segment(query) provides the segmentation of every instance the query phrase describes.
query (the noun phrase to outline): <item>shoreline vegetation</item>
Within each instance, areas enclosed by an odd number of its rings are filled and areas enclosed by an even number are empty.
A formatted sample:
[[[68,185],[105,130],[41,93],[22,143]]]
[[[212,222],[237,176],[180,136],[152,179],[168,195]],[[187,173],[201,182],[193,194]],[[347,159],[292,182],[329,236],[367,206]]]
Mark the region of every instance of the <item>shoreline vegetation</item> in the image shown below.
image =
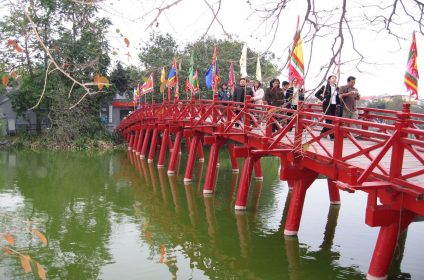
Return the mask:
[[[0,150],[11,150],[15,149],[32,150],[43,150],[66,151],[104,151],[121,150],[125,148],[123,140],[118,133],[115,132],[110,134],[105,134],[93,137],[83,137],[67,142],[59,141],[52,139],[45,135],[28,135],[6,136],[0,136]]]

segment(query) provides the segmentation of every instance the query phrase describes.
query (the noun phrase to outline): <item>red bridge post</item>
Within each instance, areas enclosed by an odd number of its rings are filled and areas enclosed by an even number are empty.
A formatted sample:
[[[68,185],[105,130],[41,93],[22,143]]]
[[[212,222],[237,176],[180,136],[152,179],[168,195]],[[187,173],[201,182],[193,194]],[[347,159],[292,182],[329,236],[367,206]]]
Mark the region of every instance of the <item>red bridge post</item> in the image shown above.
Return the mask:
[[[167,128],[165,128],[163,133],[162,138],[160,150],[157,167],[160,168],[164,167],[164,163],[166,155],[166,150],[168,145],[169,137],[169,129]]]
[[[143,141],[144,137],[145,129],[140,129],[139,136],[136,148],[136,155],[139,156],[141,151]]]
[[[237,198],[235,206],[235,210],[242,210],[240,211],[246,210],[247,201],[251,180],[251,179],[253,168],[258,158],[251,155],[248,155],[245,159],[243,165],[237,196]]]
[[[152,141],[151,142],[150,149],[149,153],[148,160],[149,163],[153,162],[155,155],[156,148],[158,137],[158,130],[157,126],[156,126],[153,131]]]
[[[214,192],[215,182],[215,178],[217,173],[216,170],[219,156],[219,152],[221,147],[223,144],[222,140],[216,137],[209,137],[205,136],[204,138],[206,144],[212,144],[210,151],[209,159],[207,168],[206,173],[205,181],[203,191],[204,194],[210,194]]]
[[[176,169],[176,165],[179,152],[182,138],[183,131],[180,129],[179,129],[176,134],[176,137],[174,142],[173,151],[172,151],[170,159],[167,173],[169,174],[167,175],[175,174]]]
[[[138,142],[139,134],[139,130],[136,129],[134,132],[134,138],[133,143],[131,149],[132,147],[132,152],[136,152],[136,147]]]
[[[297,179],[293,180],[294,186],[293,194],[291,199],[288,213],[287,218],[285,224],[284,235],[292,236],[293,235],[297,235],[299,229],[301,217],[302,216],[303,206],[307,190],[314,181],[318,176],[318,174],[308,169],[297,170]],[[295,170],[290,172],[296,172]]]
[[[254,165],[255,179],[261,181],[259,180],[263,180],[263,174],[261,166],[261,159],[259,156],[255,161]]]
[[[193,174],[194,165],[198,148],[200,137],[200,135],[195,134],[192,138],[192,140],[190,144],[189,156],[188,157],[185,174],[184,177],[184,182],[189,182],[192,180]]]
[[[142,148],[140,155],[140,158],[143,159],[144,159],[147,151],[148,145],[150,139],[150,135],[151,131],[150,127],[148,126],[146,130],[145,137],[144,135],[144,140]]]
[[[234,173],[238,173],[239,171],[239,167],[237,158],[235,157],[234,156],[232,151],[234,150],[234,144],[228,144],[228,148],[231,162],[232,168],[232,172]]]
[[[134,134],[132,131],[128,134],[130,134],[129,140],[130,138],[128,145],[128,150],[131,150],[132,148],[133,143],[134,139]]]

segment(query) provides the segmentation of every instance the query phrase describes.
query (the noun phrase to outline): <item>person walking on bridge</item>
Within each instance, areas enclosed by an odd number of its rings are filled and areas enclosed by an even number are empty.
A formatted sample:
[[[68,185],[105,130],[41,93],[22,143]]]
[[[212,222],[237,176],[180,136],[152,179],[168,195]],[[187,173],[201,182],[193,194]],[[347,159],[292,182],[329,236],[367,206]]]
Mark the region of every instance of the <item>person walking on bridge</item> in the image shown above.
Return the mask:
[[[318,99],[323,102],[322,105],[323,113],[328,116],[341,116],[341,104],[338,92],[338,88],[336,84],[337,78],[335,75],[330,75],[327,79],[327,84],[321,87],[315,94]],[[321,134],[323,134],[331,129],[323,126]],[[332,120],[326,118],[325,122],[328,124],[332,124]],[[334,140],[334,134],[330,134],[330,138]]]
[[[356,103],[360,98],[360,96],[358,90],[354,87],[356,82],[356,78],[350,75],[347,79],[347,84],[343,86],[341,86],[339,91],[339,95],[341,99],[341,103],[343,104],[343,117],[346,118],[354,119],[358,119],[358,115],[357,110]]]
[[[246,78],[241,78],[239,84],[240,85],[236,87],[233,94],[233,101],[238,102],[244,102],[246,94],[247,95],[254,96],[251,88],[250,87],[246,87],[247,82]]]

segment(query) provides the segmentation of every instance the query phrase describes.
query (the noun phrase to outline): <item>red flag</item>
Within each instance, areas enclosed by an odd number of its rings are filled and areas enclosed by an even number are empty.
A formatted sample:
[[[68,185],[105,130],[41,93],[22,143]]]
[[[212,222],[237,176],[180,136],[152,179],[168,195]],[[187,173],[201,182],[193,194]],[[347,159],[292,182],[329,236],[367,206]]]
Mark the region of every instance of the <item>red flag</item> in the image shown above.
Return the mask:
[[[142,86],[142,93],[145,94],[150,93],[154,91],[153,74],[152,72],[149,77],[146,81]]]
[[[188,93],[192,93],[192,87],[190,83],[188,78],[187,77],[185,84],[185,92]]]
[[[417,49],[415,36],[415,32],[413,32],[412,44],[411,45],[408,57],[407,68],[405,73],[404,82],[408,91],[409,91],[411,96],[415,96],[416,100],[418,100],[418,79],[419,79],[417,63]]]
[[[230,68],[228,82],[228,86],[230,89],[231,93],[233,93],[236,86],[235,76],[234,71],[234,63],[232,62],[231,61]]]

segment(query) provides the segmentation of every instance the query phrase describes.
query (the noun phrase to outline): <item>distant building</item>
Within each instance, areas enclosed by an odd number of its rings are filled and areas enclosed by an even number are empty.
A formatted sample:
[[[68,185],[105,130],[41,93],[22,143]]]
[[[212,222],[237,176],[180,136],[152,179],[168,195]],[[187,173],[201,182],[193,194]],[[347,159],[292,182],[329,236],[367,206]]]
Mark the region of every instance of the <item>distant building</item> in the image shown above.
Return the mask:
[[[12,108],[11,100],[8,95],[3,95],[3,93],[0,97],[0,119],[2,130],[1,128],[0,134],[4,134],[9,132],[17,134],[22,133],[36,133],[36,123],[37,121],[35,112],[31,111],[27,111],[23,116],[18,116],[16,112]],[[44,130],[48,125],[48,119],[46,118],[41,121],[41,129]]]
[[[101,110],[100,117],[102,121],[106,126],[109,131],[113,131],[116,127],[122,120],[127,115],[134,111],[134,104],[132,100],[128,94],[120,95],[116,93],[114,100],[110,103],[105,106],[103,106]]]

